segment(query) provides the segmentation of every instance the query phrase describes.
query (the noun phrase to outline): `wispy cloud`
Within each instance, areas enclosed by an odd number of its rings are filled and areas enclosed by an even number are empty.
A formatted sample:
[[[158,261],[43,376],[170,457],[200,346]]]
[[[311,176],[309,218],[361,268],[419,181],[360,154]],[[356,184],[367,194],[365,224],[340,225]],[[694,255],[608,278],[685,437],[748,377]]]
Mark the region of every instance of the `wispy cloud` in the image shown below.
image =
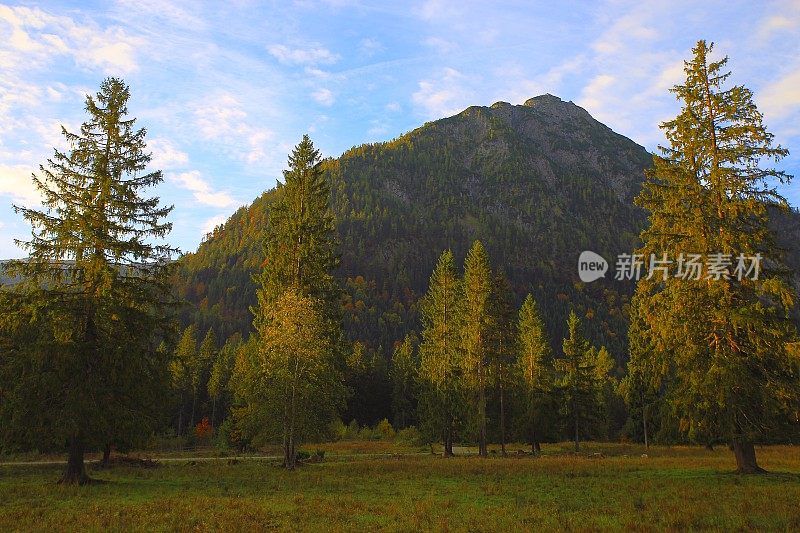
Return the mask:
[[[225,223],[228,217],[224,215],[216,215],[206,220],[203,224],[202,229],[202,233],[205,235],[212,232],[216,227]]]
[[[369,57],[374,55],[385,50],[385,49],[381,42],[376,39],[372,38],[363,38],[359,43],[358,51],[361,55]]]
[[[38,190],[31,179],[31,175],[36,168],[31,165],[6,165],[0,164],[0,195],[10,198],[15,203],[27,206],[36,206],[40,204],[42,199]]]
[[[131,35],[121,27],[102,28],[92,21],[78,21],[66,16],[54,16],[38,8],[0,6],[0,25],[5,27],[2,31],[9,37],[0,39],[0,66],[7,68],[30,67],[32,63],[45,64],[53,61],[60,56],[70,57],[79,67],[115,74],[129,73],[139,69],[135,50],[145,43],[143,38]]]
[[[800,65],[781,77],[765,86],[757,96],[759,107],[765,114],[767,118],[782,122],[787,117],[796,116],[800,110]],[[800,135],[800,127],[793,120],[792,135]]]
[[[201,173],[196,170],[170,175],[170,179],[179,186],[192,192],[195,199],[201,204],[219,208],[231,207],[238,202],[226,192],[214,191],[208,181],[202,178]]]
[[[274,44],[268,47],[268,52],[282,63],[292,65],[304,65],[327,64],[335,63],[339,59],[338,55],[319,45],[313,45],[306,48],[291,48],[285,45],[279,44]]]
[[[194,115],[197,131],[203,139],[219,141],[240,159],[248,163],[253,164],[267,160],[266,143],[274,137],[274,133],[266,128],[253,125],[239,98],[228,92],[224,92],[207,96],[197,101],[194,105]]]
[[[190,161],[187,153],[178,149],[170,140],[161,138],[155,138],[148,141],[147,145],[152,154],[151,165],[153,168],[161,170],[167,169],[171,169],[184,166]]]
[[[333,93],[329,89],[325,88],[321,88],[311,94],[312,98],[318,103],[324,106],[331,106],[335,101],[335,97]]]
[[[459,49],[459,45],[456,43],[438,36],[430,36],[423,40],[423,44],[434,49],[437,53],[444,54],[451,54]]]
[[[413,93],[412,100],[422,114],[430,118],[440,118],[457,113],[472,103],[473,91],[468,88],[466,78],[462,73],[455,69],[448,67],[442,70],[439,76],[419,81],[417,91]]]

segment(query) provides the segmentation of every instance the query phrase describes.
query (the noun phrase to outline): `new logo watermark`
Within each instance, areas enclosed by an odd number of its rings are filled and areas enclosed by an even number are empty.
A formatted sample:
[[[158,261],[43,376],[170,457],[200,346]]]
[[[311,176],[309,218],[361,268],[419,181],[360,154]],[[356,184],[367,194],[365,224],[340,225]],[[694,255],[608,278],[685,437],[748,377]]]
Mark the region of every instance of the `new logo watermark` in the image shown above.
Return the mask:
[[[707,254],[681,253],[674,260],[665,253],[660,255],[650,254],[648,263],[642,254],[623,254],[616,256],[614,280],[639,280],[643,275],[648,279],[655,277],[665,281],[670,277],[687,280],[698,280],[703,279],[719,281],[734,278],[740,281],[744,279],[757,280],[761,271],[762,256],[758,253],[754,255],[714,253]],[[608,262],[598,254],[589,250],[581,252],[578,261],[578,273],[581,281],[588,283],[604,277],[609,268]]]
[[[603,257],[596,253],[591,251],[583,251],[580,255],[578,261],[578,271],[581,281],[588,283],[596,280],[604,276],[608,269],[608,263]]]

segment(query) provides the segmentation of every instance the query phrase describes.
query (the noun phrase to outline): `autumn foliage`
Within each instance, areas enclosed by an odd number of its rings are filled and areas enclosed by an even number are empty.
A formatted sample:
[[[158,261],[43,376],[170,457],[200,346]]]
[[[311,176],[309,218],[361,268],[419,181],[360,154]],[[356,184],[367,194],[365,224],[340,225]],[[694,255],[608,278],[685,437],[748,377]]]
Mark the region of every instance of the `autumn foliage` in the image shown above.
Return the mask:
[[[195,434],[198,439],[207,439],[211,437],[213,433],[213,427],[210,423],[208,417],[203,417],[203,419],[196,425],[195,430]]]

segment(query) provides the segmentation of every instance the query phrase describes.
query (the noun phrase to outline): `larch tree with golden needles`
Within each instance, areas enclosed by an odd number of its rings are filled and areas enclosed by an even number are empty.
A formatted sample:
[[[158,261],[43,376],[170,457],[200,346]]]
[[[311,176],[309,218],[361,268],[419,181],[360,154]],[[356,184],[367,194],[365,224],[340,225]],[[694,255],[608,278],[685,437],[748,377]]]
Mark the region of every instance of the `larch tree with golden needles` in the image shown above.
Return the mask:
[[[464,267],[463,294],[464,299],[461,335],[465,384],[472,397],[471,405],[473,410],[478,436],[478,452],[481,457],[488,457],[486,428],[487,424],[486,398],[487,380],[487,367],[489,362],[493,317],[490,306],[492,291],[492,275],[487,254],[481,242],[476,240],[467,254]]]
[[[514,371],[518,381],[520,423],[524,434],[531,445],[532,452],[536,453],[541,450],[540,443],[546,432],[547,427],[552,421],[552,413],[556,410],[553,395],[555,384],[555,375],[552,352],[543,321],[534,297],[529,293],[520,308],[517,329],[517,359]]]
[[[669,271],[639,281],[632,305],[639,324],[631,333],[646,340],[632,339],[630,344],[648,346],[647,353],[637,354],[639,367],[659,375],[645,378],[654,383],[662,376],[668,402],[680,417],[680,429],[692,439],[707,442],[723,439],[732,445],[739,473],[761,473],[754,446],[789,421],[789,411],[797,404],[800,385],[800,361],[796,351],[797,333],[788,313],[795,296],[780,269],[781,257],[767,226],[769,209],[787,209],[787,202],[774,187],[791,179],[787,174],[767,165],[787,155],[787,150],[775,144],[747,87],[728,84],[727,59],[711,60],[712,45],[700,40],[693,50],[693,57],[685,63],[686,82],[671,89],[684,106],[676,118],[661,124],[669,143],[654,160],[654,168],[649,173],[636,203],[649,211],[649,225],[642,233],[641,255],[672,259]],[[681,276],[681,254],[700,254],[704,264],[723,264],[725,269],[704,268],[701,276]],[[763,257],[758,274],[753,269],[755,255]]]
[[[428,289],[420,304],[422,327],[422,339],[419,349],[420,364],[418,376],[419,396],[418,409],[421,427],[430,438],[441,438],[444,444],[444,457],[453,456],[453,442],[465,418],[466,398],[463,381],[463,355],[461,347],[463,288],[461,280],[457,276],[452,252],[448,250],[441,255],[431,276]]]
[[[263,270],[257,277],[257,305],[253,309],[258,357],[237,360],[236,371],[242,374],[233,380],[238,386],[239,413],[242,427],[255,428],[262,438],[283,443],[285,467],[295,468],[297,447],[303,439],[318,438],[324,435],[341,408],[345,393],[337,355],[341,353],[342,339],[340,308],[341,289],[331,274],[338,264],[335,222],[330,206],[330,185],[320,169],[320,154],[306,134],[290,154],[284,182],[279,188],[280,197],[270,212]],[[279,432],[273,426],[277,420],[282,425]],[[309,403],[313,398],[317,406],[312,410]],[[300,339],[308,345],[300,346]]]

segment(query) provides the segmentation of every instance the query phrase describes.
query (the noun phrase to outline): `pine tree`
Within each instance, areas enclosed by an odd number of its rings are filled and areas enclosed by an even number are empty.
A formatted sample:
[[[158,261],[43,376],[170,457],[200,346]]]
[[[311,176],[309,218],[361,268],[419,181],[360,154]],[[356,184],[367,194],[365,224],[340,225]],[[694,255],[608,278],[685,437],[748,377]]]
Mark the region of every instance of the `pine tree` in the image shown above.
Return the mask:
[[[87,119],[79,133],[62,132],[71,149],[65,153],[57,151],[32,179],[43,197],[43,210],[14,206],[32,226],[31,240],[17,242],[28,254],[28,259],[9,264],[10,274],[23,276],[25,282],[2,296],[9,304],[4,306],[3,329],[11,353],[9,377],[8,398],[0,407],[3,421],[18,421],[26,427],[19,433],[11,424],[4,436],[39,447],[40,440],[68,442],[69,456],[62,483],[89,482],[84,466],[84,449],[117,440],[124,427],[146,434],[156,385],[166,376],[166,353],[158,348],[169,335],[167,274],[169,257],[175,250],[166,245],[153,243],[170,232],[171,224],[163,221],[173,208],[162,206],[158,197],[142,197],[143,191],[162,182],[161,171],[146,172],[150,157],[145,148],[145,129],[135,129],[135,120],[126,116],[130,90],[120,79],[106,78],[95,97],[86,96]],[[41,400],[50,397],[60,398],[42,410]],[[35,342],[28,336],[35,333],[40,337]]]
[[[492,296],[490,302],[490,310],[492,318],[492,327],[490,333],[490,356],[493,382],[499,398],[499,417],[501,448],[502,456],[506,455],[507,428],[509,405],[509,393],[513,388],[514,373],[512,369],[516,359],[517,315],[514,302],[514,295],[507,277],[503,272],[497,272],[493,279]]]
[[[550,421],[554,406],[553,397],[555,375],[551,350],[544,324],[533,296],[528,294],[519,311],[517,345],[518,355],[515,373],[518,377],[521,404],[520,409],[526,436],[531,445],[532,452],[536,453],[540,451],[540,442]]]
[[[492,327],[492,316],[490,308],[490,300],[492,289],[492,278],[488,256],[480,241],[475,241],[467,255],[464,268],[464,297],[461,339],[464,353],[463,357],[465,384],[474,397],[472,402],[477,422],[479,456],[488,457],[486,427],[487,423],[486,396],[487,369]]]
[[[419,350],[420,357],[419,386],[420,391],[419,414],[421,425],[429,435],[441,437],[444,443],[444,456],[453,456],[453,442],[457,431],[464,418],[465,398],[462,375],[463,371],[462,353],[460,345],[460,336],[462,329],[463,313],[461,307],[463,300],[463,286],[457,275],[452,252],[446,250],[440,257],[430,279],[428,290],[421,302],[422,340]]]
[[[218,351],[212,364],[207,385],[207,391],[209,396],[212,400],[212,410],[211,423],[213,427],[217,426],[217,419],[218,405],[221,404],[223,413],[229,404],[230,398],[230,382],[236,358],[236,354],[243,342],[241,334],[237,332],[228,338],[222,348]]]
[[[197,406],[200,394],[207,390],[208,380],[212,364],[217,354],[217,347],[216,338],[213,329],[209,328],[191,362],[190,370],[192,393],[192,411],[190,419],[190,423],[193,428],[195,423]]]
[[[561,375],[559,386],[562,397],[562,411],[573,432],[576,452],[580,449],[579,445],[581,433],[587,434],[590,423],[596,419],[597,405],[597,394],[594,363],[596,356],[595,350],[583,336],[580,320],[572,309],[568,319],[568,337],[563,340],[563,358],[556,361],[557,369]]]
[[[336,369],[331,375],[339,379],[344,365],[344,345],[341,327],[340,304],[341,290],[331,274],[337,266],[335,221],[329,206],[331,188],[319,168],[320,154],[306,134],[288,158],[289,168],[284,173],[285,183],[279,187],[280,197],[270,212],[269,229],[264,247],[266,255],[261,273],[256,277],[258,305],[252,309],[258,343],[279,342],[286,347],[292,341],[277,334],[275,325],[288,319],[280,315],[278,303],[284,300],[287,306],[301,310],[307,305],[316,306],[312,311],[303,311],[306,319],[321,322],[312,330],[322,337],[314,341],[326,350],[323,359],[330,358],[332,364],[321,360],[316,364]],[[299,439],[326,430],[336,413],[321,405],[317,416],[299,407],[292,417],[282,416],[285,466],[292,469],[295,464],[294,452]],[[240,393],[239,397],[250,404],[239,411],[259,418],[274,409],[275,405],[262,405],[262,401],[281,402],[280,397],[253,392],[253,383],[237,379],[247,393]],[[314,390],[331,405],[338,409],[343,388],[327,378],[319,382],[331,388],[326,391],[317,390],[312,383],[294,383],[291,390],[294,395],[299,390]],[[292,379],[319,379],[315,374],[292,372]],[[252,380],[258,375],[246,365],[236,365]],[[242,420],[252,428],[269,425],[266,421]],[[313,327],[310,323],[291,323],[298,331]],[[281,354],[284,348],[277,347],[268,352],[262,346],[259,353]],[[323,355],[308,352],[308,356],[317,359]],[[266,436],[275,439],[278,435],[273,431]],[[257,361],[250,361],[250,366],[257,365]]]
[[[594,370],[594,380],[598,401],[596,436],[605,439],[609,439],[612,420],[612,415],[616,402],[620,399],[618,391],[619,383],[617,379],[613,374],[616,364],[605,346],[600,347],[592,352],[591,364]]]
[[[315,299],[324,306],[326,317],[338,322],[338,307],[340,290],[331,273],[340,264],[336,251],[337,242],[334,216],[329,206],[330,186],[320,168],[320,154],[306,134],[294,149],[288,159],[289,169],[284,171],[284,183],[277,188],[281,198],[272,206],[269,217],[269,229],[265,243],[265,258],[262,271],[258,277],[258,308],[253,310],[256,317],[256,329],[263,316],[258,312],[270,307],[287,289],[292,288],[302,295]]]
[[[789,152],[773,142],[752,99],[752,91],[742,86],[724,87],[731,73],[723,71],[728,60],[710,61],[711,46],[700,40],[693,50],[693,58],[685,63],[686,82],[671,89],[684,105],[678,117],[661,125],[670,144],[655,161],[636,203],[649,211],[649,226],[642,232],[643,256],[666,254],[673,262],[667,275],[640,280],[633,303],[644,323],[631,334],[644,337],[653,350],[642,356],[650,359],[645,366],[669,382],[668,400],[681,419],[681,428],[694,441],[728,440],[733,447],[739,473],[760,472],[753,444],[784,423],[793,402],[796,406],[800,386],[797,380],[799,362],[787,348],[798,336],[787,314],[795,298],[779,268],[781,259],[767,225],[769,209],[787,209],[787,202],[774,188],[776,182],[788,183],[790,176],[779,170],[763,167],[770,160],[778,161]],[[712,258],[731,263],[726,276],[716,276],[706,268],[698,278],[677,276],[680,254],[699,254],[707,265]],[[734,276],[740,254],[745,258],[761,254],[765,259],[759,276]]]
[[[404,339],[403,343],[396,348],[392,356],[392,364],[390,373],[392,382],[392,402],[393,424],[396,429],[401,429],[413,425],[416,408],[416,395],[415,384],[417,379],[418,363],[414,352],[417,341],[416,335],[409,333]]]
[[[179,437],[182,433],[184,420],[185,402],[187,396],[191,396],[192,384],[192,372],[193,362],[197,357],[198,350],[197,333],[197,328],[195,324],[189,324],[184,330],[175,348],[174,353],[169,366],[172,379],[172,385],[179,398],[179,406],[177,424],[177,434]]]

